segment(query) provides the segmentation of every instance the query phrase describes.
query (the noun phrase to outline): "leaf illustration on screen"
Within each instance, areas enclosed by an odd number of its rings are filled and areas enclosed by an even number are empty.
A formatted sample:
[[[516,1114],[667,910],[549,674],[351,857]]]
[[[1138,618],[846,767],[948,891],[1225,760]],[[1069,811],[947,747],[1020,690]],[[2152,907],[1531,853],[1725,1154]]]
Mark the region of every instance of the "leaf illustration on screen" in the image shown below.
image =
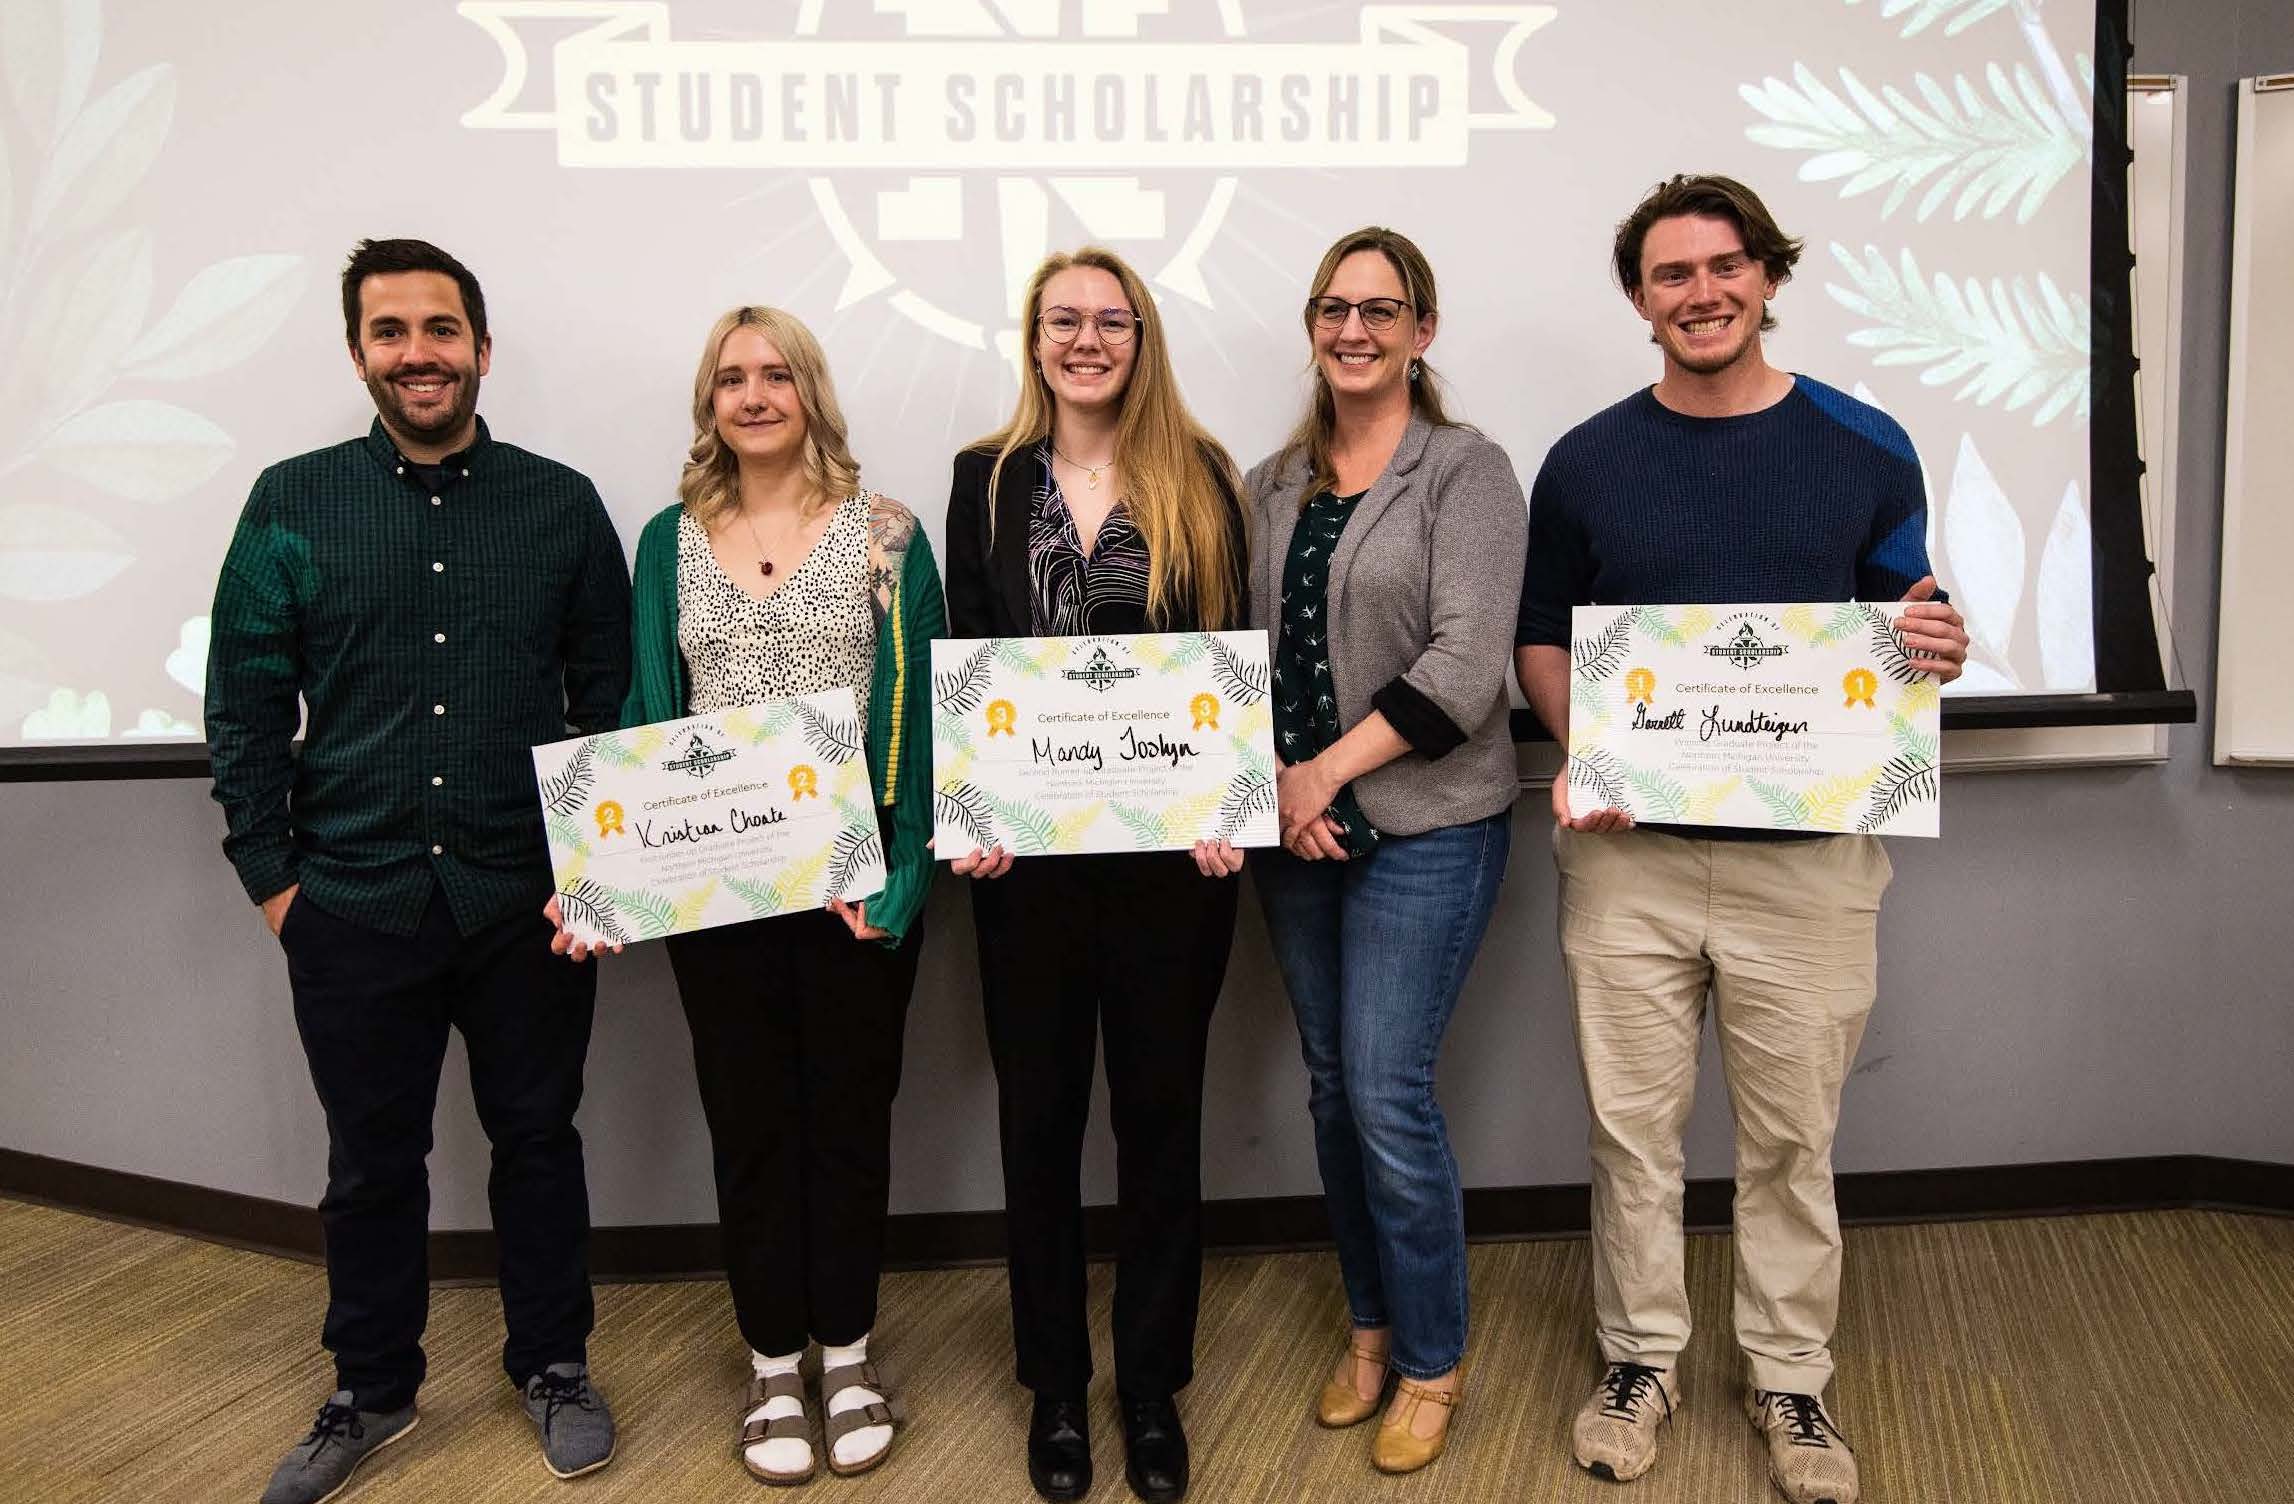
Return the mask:
[[[1978,649],[2004,671],[2023,596],[2027,550],[2022,522],[1971,437],[1963,435],[1957,454],[1942,527],[1945,550],[1958,603],[1965,618],[1973,649]]]
[[[1942,35],[1954,36],[1986,17],[2007,8],[2012,0],[1881,0],[1877,8],[1881,18],[1890,19],[1909,13],[1900,35],[1909,37],[1924,31],[1938,20],[1949,16]],[[1859,5],[1863,0],[1845,0],[1848,5]]]
[[[1746,128],[1748,138],[1763,146],[1813,153],[1798,169],[1802,181],[1843,181],[1838,193],[1844,200],[1887,188],[1879,215],[1889,218],[1922,188],[1913,216],[1923,222],[1949,201],[1953,220],[1997,217],[2013,203],[2017,223],[2029,223],[2058,184],[2087,158],[2087,142],[2054,106],[2030,69],[2019,63],[2010,71],[1993,62],[1984,71],[1989,98],[1963,75],[1954,75],[1949,88],[1924,73],[1914,74],[1912,97],[1890,84],[1874,92],[1850,68],[1839,69],[1840,94],[1804,65],[1795,64],[1792,83],[1772,77],[1739,88],[1740,97],[1769,121]]]
[[[1607,627],[1593,637],[1573,640],[1571,647],[1573,666],[1578,676],[1588,681],[1606,679],[1623,666],[1635,614],[1629,611],[1614,618]]]
[[[2044,545],[2037,571],[2035,605],[2044,686],[2052,691],[2090,692],[2095,685],[2090,524],[2076,480],[2065,489]]]
[[[562,888],[558,894],[561,911],[569,927],[578,926],[595,933],[612,943],[625,944],[637,937],[623,924],[612,891],[590,879],[582,879]]]
[[[991,678],[991,665],[995,655],[995,643],[991,641],[981,644],[967,655],[957,668],[934,677],[934,702],[936,710],[948,714],[969,714],[977,710],[983,701]]]
[[[570,816],[578,813],[586,803],[595,782],[594,749],[591,743],[585,741],[578,744],[558,772],[541,779],[539,789],[545,809],[552,815]]]
[[[1862,833],[1872,833],[1916,803],[1936,801],[1940,791],[1938,770],[1933,757],[1900,756],[1887,760],[1872,787],[1871,802],[1857,828]]]
[[[2069,411],[2082,423],[2089,415],[2089,305],[2083,295],[2062,293],[2050,276],[1955,280],[1941,273],[1928,280],[1908,247],[1893,264],[1875,247],[1867,246],[1861,259],[1836,241],[1830,250],[1851,284],[1827,283],[1826,290],[1835,301],[1873,326],[1850,333],[1848,343],[1872,351],[1877,366],[1917,366],[1923,386],[1959,384],[1953,398],[2018,411],[2030,407],[2033,426],[2042,426]]]
[[[40,503],[0,504],[0,597],[39,602],[68,600],[91,594],[106,585],[133,562],[132,543],[117,531],[79,510]]]

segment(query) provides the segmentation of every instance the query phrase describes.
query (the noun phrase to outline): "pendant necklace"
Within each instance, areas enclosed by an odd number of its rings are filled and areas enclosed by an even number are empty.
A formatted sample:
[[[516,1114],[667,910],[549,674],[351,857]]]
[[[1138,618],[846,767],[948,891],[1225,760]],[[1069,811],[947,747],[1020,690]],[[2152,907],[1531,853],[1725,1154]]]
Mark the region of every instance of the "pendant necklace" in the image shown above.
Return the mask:
[[[762,578],[770,578],[775,572],[775,568],[757,532],[753,520],[743,511],[741,517],[759,554],[759,571]],[[800,514],[797,531],[801,532],[805,522]]]
[[[1084,463],[1067,456],[1054,445],[1053,450],[1055,456],[1073,467],[1087,472],[1087,489],[1096,490],[1101,472],[1113,464],[1113,456],[1095,465]]]

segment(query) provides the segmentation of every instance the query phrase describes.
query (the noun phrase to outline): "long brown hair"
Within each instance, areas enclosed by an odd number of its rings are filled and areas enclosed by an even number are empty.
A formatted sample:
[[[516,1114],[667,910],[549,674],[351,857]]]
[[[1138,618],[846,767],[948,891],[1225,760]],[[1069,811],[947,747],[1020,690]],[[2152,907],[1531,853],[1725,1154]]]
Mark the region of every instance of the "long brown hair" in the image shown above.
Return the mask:
[[[995,453],[988,489],[992,499],[1004,465],[1014,452],[1050,436],[1054,411],[1052,393],[1033,356],[1044,287],[1060,271],[1079,266],[1104,270],[1118,281],[1137,320],[1135,355],[1129,380],[1121,396],[1114,459],[1125,486],[1124,502],[1148,550],[1147,612],[1151,622],[1166,623],[1178,600],[1191,599],[1203,624],[1218,629],[1238,620],[1242,605],[1236,583],[1242,561],[1236,557],[1239,479],[1228,452],[1193,419],[1180,395],[1156,306],[1143,281],[1118,255],[1098,246],[1086,246],[1074,252],[1053,252],[1033,273],[1024,292],[1019,399],[1007,423],[971,447]]]
[[[1311,345],[1314,328],[1313,302],[1325,294],[1340,264],[1349,256],[1364,250],[1379,252],[1396,271],[1413,314],[1420,322],[1438,311],[1433,273],[1425,256],[1408,237],[1388,227],[1368,226],[1341,237],[1324,254],[1313,277],[1301,317]],[[1303,454],[1311,475],[1301,503],[1338,484],[1331,449],[1336,423],[1335,401],[1318,363],[1311,364],[1313,389],[1307,410],[1289,436],[1282,451],[1282,467]],[[1413,413],[1436,426],[1464,426],[1446,413],[1441,394],[1441,382],[1431,365],[1419,359],[1417,376],[1408,384]]]
[[[789,371],[805,417],[804,462],[813,493],[802,510],[808,516],[857,492],[860,471],[848,447],[846,426],[821,346],[804,323],[790,312],[762,305],[743,305],[727,311],[710,327],[695,375],[692,403],[694,435],[678,484],[679,497],[696,522],[708,529],[739,505],[738,459],[719,437],[714,410],[714,386],[726,339],[739,328],[757,328],[778,350]]]

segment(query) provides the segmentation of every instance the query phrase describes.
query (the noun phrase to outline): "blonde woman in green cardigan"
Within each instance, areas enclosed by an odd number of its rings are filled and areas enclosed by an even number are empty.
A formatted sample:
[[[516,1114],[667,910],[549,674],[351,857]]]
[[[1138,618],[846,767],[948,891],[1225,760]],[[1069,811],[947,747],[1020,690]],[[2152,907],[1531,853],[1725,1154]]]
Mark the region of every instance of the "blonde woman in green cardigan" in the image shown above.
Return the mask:
[[[699,1089],[712,1140],[725,1256],[738,1324],[751,1352],[752,1379],[739,1418],[739,1453],[748,1470],[771,1483],[802,1482],[823,1462],[840,1475],[868,1470],[888,1452],[895,1422],[885,1381],[869,1359],[887,1207],[890,1119],[931,871],[929,642],[946,630],[942,590],[927,538],[905,507],[861,489],[823,353],[803,323],[781,310],[742,306],[719,318],[705,345],[693,390],[695,435],[676,503],[652,519],[640,537],[633,594],[633,678],[622,721],[638,725],[801,693],[851,687],[861,712],[889,874],[883,892],[849,904],[673,936],[666,942],[693,1039]],[[816,1456],[800,1360],[811,1341],[821,1344],[821,1456]]]

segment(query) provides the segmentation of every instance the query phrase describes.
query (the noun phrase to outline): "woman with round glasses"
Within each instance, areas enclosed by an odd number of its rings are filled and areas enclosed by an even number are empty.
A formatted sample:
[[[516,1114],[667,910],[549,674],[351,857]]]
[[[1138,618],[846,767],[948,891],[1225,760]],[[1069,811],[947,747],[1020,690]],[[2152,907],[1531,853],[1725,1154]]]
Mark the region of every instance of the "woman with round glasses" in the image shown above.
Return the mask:
[[[1349,1427],[1378,1412],[1390,1376],[1398,1381],[1371,1450],[1379,1470],[1410,1472],[1440,1455],[1457,1402],[1467,1330],[1467,1279],[1459,1177],[1434,1087],[1438,1049],[1505,872],[1516,777],[1505,684],[1527,524],[1524,497],[1504,451],[1448,416],[1425,353],[1437,329],[1434,277],[1421,251],[1397,231],[1369,227],[1342,238],[1321,259],[1303,315],[1312,355],[1312,401],[1287,443],[1245,477],[1253,538],[1253,623],[1274,633],[1274,716],[1281,851],[1267,853],[1255,870],[1271,941],[1300,1030],[1318,1158],[1350,1312],[1350,1336],[1317,1404],[1321,1425]]]
[[[1200,1113],[1207,1032],[1230,950],[1242,853],[1222,842],[1183,852],[1014,858],[1002,848],[956,855],[954,870],[971,878],[989,1044],[998,1082],[1017,1378],[1036,1394],[1027,1448],[1031,1481],[1045,1499],[1078,1499],[1092,1486],[1086,1390],[1091,1377],[1079,1167],[1101,1030],[1118,1157],[1118,1260],[1113,1314],[1115,1362],[1130,1487],[1144,1499],[1179,1499],[1188,1484],[1188,1452],[1174,1397],[1191,1379],[1201,1264]],[[950,626],[955,637],[1065,636],[1236,628],[1244,621],[1247,550],[1230,457],[1190,416],[1177,389],[1156,308],[1140,278],[1111,251],[1091,248],[1047,258],[1027,283],[1019,399],[1007,424],[956,456],[947,518]]]

